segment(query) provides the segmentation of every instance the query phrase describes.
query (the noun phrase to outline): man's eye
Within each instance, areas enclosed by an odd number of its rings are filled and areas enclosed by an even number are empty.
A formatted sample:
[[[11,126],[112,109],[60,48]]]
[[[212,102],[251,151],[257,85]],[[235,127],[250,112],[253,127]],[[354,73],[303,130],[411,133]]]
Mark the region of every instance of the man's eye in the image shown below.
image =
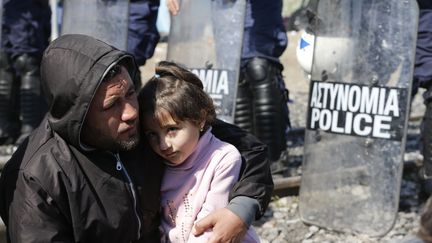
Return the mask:
[[[114,105],[112,104],[108,105],[103,107],[103,111],[107,111],[111,109],[111,107],[112,109]]]
[[[118,103],[116,102],[113,102],[106,104],[103,108],[104,111],[110,110],[112,108]]]
[[[128,97],[135,95],[136,93],[134,89],[133,89],[129,91],[128,92],[126,95]]]

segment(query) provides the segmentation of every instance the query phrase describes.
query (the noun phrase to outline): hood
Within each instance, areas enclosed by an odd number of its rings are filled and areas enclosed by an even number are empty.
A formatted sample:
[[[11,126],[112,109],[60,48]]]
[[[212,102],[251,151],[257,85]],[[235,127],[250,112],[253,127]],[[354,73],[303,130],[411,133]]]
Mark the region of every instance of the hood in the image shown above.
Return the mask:
[[[72,34],[74,35],[64,35],[53,41],[44,52],[41,64],[41,78],[43,91],[49,105],[49,109],[47,117],[49,123],[52,129],[57,133],[67,142],[77,147],[80,147],[80,133],[88,108],[99,85],[108,70],[114,65],[121,62],[127,69],[132,78],[134,77],[137,67],[132,56],[90,36],[80,35]]]

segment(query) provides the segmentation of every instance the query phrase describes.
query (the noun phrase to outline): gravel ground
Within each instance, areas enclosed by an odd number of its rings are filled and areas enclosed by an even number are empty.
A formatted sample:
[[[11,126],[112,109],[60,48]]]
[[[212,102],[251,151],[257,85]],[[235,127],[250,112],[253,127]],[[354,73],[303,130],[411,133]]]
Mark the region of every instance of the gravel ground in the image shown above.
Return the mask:
[[[364,235],[357,235],[346,233],[338,232],[312,225],[308,225],[302,222],[299,213],[299,203],[298,190],[294,190],[287,195],[281,196],[275,195],[267,211],[262,219],[254,223],[254,226],[261,238],[262,242],[297,242],[309,243],[316,242],[348,242],[352,243],[361,242],[403,242],[416,242],[417,239],[411,238],[418,229],[419,218],[419,214],[425,199],[419,198],[420,190],[420,184],[417,177],[418,167],[422,161],[422,157],[419,152],[418,147],[418,139],[420,131],[419,127],[420,123],[419,116],[423,111],[421,96],[416,96],[413,107],[417,108],[411,114],[412,119],[409,123],[409,127],[406,152],[405,156],[405,166],[401,188],[399,210],[395,224],[391,231],[383,237],[375,238]],[[302,129],[304,126],[302,119],[293,119],[293,125],[297,126],[293,139],[288,146],[289,156],[288,169],[284,171],[284,176],[290,176],[301,175],[302,143]],[[298,102],[304,97],[301,93],[298,98],[294,93],[291,99],[295,100],[290,104],[292,115],[305,108],[304,102]]]

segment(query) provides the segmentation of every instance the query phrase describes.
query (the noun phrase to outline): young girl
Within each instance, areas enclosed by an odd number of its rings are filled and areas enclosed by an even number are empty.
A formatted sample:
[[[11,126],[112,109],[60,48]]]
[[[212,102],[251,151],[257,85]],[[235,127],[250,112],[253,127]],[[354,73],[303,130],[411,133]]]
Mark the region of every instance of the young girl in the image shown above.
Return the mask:
[[[203,85],[197,76],[185,69],[173,63],[167,62],[161,62],[156,68],[156,75],[147,82],[139,94],[140,117],[144,134],[153,150],[162,157],[167,166],[164,176],[161,189],[162,223],[161,221],[162,242],[206,242],[212,232],[207,232],[196,238],[191,232],[195,222],[209,214],[213,210],[225,207],[228,203],[228,193],[238,179],[241,163],[241,156],[235,147],[216,138],[211,132],[211,124],[216,116],[212,100],[203,90]],[[259,238],[251,227],[246,234],[243,242],[259,242]]]

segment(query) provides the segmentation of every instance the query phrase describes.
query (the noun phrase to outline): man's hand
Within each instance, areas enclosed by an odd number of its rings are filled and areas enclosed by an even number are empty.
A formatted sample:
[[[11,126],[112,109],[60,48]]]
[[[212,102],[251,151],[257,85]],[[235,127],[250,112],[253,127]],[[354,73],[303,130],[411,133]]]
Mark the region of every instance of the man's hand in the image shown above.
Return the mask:
[[[169,11],[172,15],[177,15],[180,9],[179,7],[179,3],[178,0],[166,0],[166,4]]]
[[[199,236],[207,230],[212,228],[213,233],[209,239],[208,243],[223,243],[227,242],[234,243],[239,243],[243,239],[245,235],[247,230],[247,226],[242,220],[242,219],[228,209],[222,208],[214,211],[210,214],[196,223],[192,231],[195,236]]]

